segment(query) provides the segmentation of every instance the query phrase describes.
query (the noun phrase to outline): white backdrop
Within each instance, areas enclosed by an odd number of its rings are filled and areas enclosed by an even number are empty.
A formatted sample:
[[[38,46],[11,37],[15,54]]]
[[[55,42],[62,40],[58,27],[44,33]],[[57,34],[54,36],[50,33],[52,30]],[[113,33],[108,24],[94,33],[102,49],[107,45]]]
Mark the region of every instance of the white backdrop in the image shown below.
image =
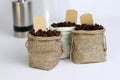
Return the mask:
[[[106,33],[105,33],[107,40],[108,51],[107,52],[107,62],[103,63],[93,64],[87,64],[77,65],[73,64],[68,60],[61,60],[59,64],[56,68],[51,71],[47,72],[42,70],[33,69],[28,67],[28,57],[27,51],[25,45],[26,39],[19,39],[14,37],[13,34],[13,29],[12,10],[12,6],[11,0],[0,0],[0,80],[120,80],[120,75],[119,77],[120,71],[120,36],[119,38],[120,30],[120,9],[119,11],[120,4],[120,0],[62,0],[58,0],[60,6],[65,6],[61,4],[65,4],[67,2],[68,2],[66,7],[65,8],[75,9],[79,11],[79,15],[80,15],[87,12],[88,13],[92,13],[94,17],[94,21],[97,23],[102,24],[106,29]],[[43,4],[42,0],[33,0],[33,11],[34,15],[46,14],[41,12],[47,8],[45,7],[43,8]],[[57,14],[62,16],[60,17],[59,15],[59,19],[65,15],[61,15],[62,11],[61,13]],[[49,3],[55,0],[48,0]],[[60,3],[63,1],[65,1],[65,3]],[[40,9],[41,7],[44,9]]]

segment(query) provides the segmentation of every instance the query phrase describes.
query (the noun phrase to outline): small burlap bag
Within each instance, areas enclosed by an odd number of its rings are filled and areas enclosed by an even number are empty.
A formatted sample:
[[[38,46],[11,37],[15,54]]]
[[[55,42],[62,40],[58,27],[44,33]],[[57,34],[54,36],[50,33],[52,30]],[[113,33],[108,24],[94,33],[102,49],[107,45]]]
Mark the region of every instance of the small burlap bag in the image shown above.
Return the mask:
[[[29,63],[30,67],[39,68],[45,70],[50,70],[54,68],[58,63],[62,54],[61,45],[61,39],[60,35],[59,37],[37,37],[33,36],[30,34],[28,34],[28,39],[27,44],[29,55]]]
[[[102,62],[106,61],[106,42],[104,34],[105,30],[87,31],[82,30],[76,31],[74,31],[76,30],[72,31],[71,38],[72,38],[71,47],[71,52],[70,56],[72,57],[70,57],[72,62],[78,64],[87,63]]]

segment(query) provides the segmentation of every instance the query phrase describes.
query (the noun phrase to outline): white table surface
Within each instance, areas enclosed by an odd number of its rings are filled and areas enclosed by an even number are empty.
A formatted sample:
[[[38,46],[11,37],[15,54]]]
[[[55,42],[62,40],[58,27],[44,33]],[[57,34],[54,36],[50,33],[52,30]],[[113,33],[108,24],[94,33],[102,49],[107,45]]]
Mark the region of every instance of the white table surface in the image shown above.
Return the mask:
[[[52,70],[50,71],[46,71],[38,69],[30,68],[28,65],[28,54],[27,50],[25,46],[25,41],[26,43],[27,38],[23,39],[15,38],[13,35],[13,30],[12,23],[6,23],[5,20],[1,21],[0,26],[0,80],[120,80],[120,17],[103,17],[101,18],[96,18],[95,21],[96,22],[101,24],[105,26],[106,30],[107,46],[108,46],[107,57],[107,62],[102,63],[86,64],[82,64],[78,65],[74,64],[68,60],[61,60],[57,66]]]

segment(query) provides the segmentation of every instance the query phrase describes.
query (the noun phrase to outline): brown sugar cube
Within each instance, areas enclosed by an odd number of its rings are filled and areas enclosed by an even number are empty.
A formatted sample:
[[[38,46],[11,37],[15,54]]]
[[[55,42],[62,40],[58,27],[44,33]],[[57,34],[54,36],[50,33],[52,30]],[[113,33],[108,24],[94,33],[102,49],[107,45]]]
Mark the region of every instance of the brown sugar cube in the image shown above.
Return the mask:
[[[34,19],[33,18],[35,32],[37,32],[39,29],[46,30],[46,18],[43,16],[35,16]]]
[[[81,24],[93,25],[94,21],[93,23],[93,19],[92,14],[86,13],[87,14],[82,14],[84,15],[80,16],[80,20]]]
[[[65,20],[67,22],[71,22],[76,23],[77,21],[77,19],[78,11],[71,9],[73,10],[67,10]]]

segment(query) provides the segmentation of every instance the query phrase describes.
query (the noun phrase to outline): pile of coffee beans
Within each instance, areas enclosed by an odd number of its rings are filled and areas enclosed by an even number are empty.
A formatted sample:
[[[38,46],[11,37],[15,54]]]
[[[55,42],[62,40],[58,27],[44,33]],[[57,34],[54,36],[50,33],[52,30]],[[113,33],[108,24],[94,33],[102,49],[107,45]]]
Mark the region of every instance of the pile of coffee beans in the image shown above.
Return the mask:
[[[89,25],[83,24],[81,25],[76,25],[75,30],[103,30],[104,29],[102,25],[97,24],[93,25]]]
[[[71,27],[76,26],[76,24],[71,22],[62,22],[58,23],[54,23],[50,25],[53,27]]]
[[[47,31],[42,31],[40,28],[40,31],[39,29],[36,33],[35,30],[30,31],[29,33],[34,36],[44,37],[48,37],[59,36],[61,35],[61,32],[59,31],[54,30],[54,31],[49,30]]]

